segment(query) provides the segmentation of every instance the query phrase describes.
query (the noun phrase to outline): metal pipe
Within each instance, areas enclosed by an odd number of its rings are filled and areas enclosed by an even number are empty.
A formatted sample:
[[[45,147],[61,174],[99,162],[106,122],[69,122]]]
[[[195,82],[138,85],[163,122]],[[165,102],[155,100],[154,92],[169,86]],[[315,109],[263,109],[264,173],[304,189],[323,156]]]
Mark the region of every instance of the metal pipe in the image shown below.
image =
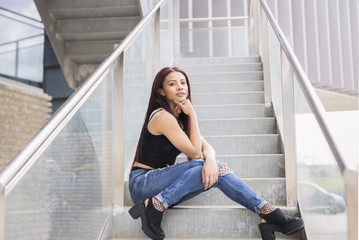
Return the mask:
[[[42,23],[43,22],[34,18],[30,17],[27,16],[11,10],[1,7],[0,8],[1,10],[6,11],[11,13],[22,17],[33,21],[38,23]]]
[[[15,60],[15,77],[18,77],[18,71],[19,55],[19,43],[20,42],[16,41],[16,45]]]
[[[155,14],[154,19],[154,50],[153,54],[154,54],[153,72],[155,73],[159,71],[160,69],[160,53],[161,55],[160,47],[161,43],[160,34],[160,9],[158,9]]]
[[[5,217],[6,213],[5,202],[5,191],[0,191],[0,240],[5,240]]]
[[[36,28],[41,30],[45,30],[43,29],[45,28],[37,26],[30,23],[25,22],[9,16],[5,15],[0,13],[0,17],[1,16],[5,18],[7,18],[20,23],[27,25],[31,27]]]
[[[125,126],[124,122],[125,118],[124,105],[125,105],[124,92],[124,53],[122,53],[117,59],[114,64],[113,79],[113,122],[116,124],[113,124],[113,146],[117,146],[113,150],[113,174],[114,172],[113,181],[113,203],[117,206],[124,207],[124,154],[125,144],[124,140],[125,136],[124,130]]]
[[[345,163],[341,154],[328,127],[324,116],[326,113],[308,78],[306,74],[289,44],[275,19],[270,10],[267,4],[264,0],[259,0],[262,7],[268,19],[271,24],[276,35],[298,79],[298,81],[309,104],[313,112],[330,147],[335,158],[342,173],[347,169],[346,163]]]
[[[15,41],[12,41],[0,44],[0,46],[2,46],[14,43],[21,41],[22,41],[38,37],[43,36],[45,35],[43,34],[37,34],[39,35],[35,35],[24,38],[19,39]]]
[[[205,18],[183,18],[178,21],[183,22],[199,22],[216,21],[220,21],[237,20],[246,20],[250,18],[247,16],[243,16],[241,17],[223,17]]]
[[[249,0],[248,13],[248,19],[250,20],[251,19],[252,11],[252,0]]]
[[[71,113],[74,108],[79,108],[83,102],[87,99],[94,89],[93,87],[103,80],[100,78],[105,71],[109,68],[118,57],[129,45],[133,41],[143,28],[156,12],[157,10],[166,0],[160,0],[156,5],[140,22],[134,29],[121,43],[109,57],[105,59],[97,69],[79,89],[78,88],[63,105],[36,134],[31,140],[15,157],[0,174],[0,193],[17,173],[27,162],[41,147],[43,145],[49,141],[52,134],[57,134],[56,129],[61,125],[65,124],[70,119],[64,120]]]

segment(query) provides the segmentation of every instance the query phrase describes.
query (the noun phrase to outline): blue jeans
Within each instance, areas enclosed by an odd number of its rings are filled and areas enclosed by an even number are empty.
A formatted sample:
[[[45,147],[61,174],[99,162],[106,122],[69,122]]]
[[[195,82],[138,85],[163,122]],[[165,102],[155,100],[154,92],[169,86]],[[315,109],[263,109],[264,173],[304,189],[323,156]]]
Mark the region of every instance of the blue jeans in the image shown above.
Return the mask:
[[[129,179],[129,188],[131,197],[134,202],[143,201],[150,197],[154,197],[160,201],[164,207],[166,209],[171,206],[192,198],[205,191],[204,188],[205,184],[202,181],[202,169],[204,162],[203,160],[193,160],[160,169],[150,170],[140,169],[131,171]],[[228,174],[218,176],[218,181],[211,187],[217,187],[227,196],[232,200],[242,205],[248,209],[258,214],[259,214],[260,210],[267,202],[259,196],[233,173],[226,173]],[[223,165],[223,163],[218,163],[220,169]]]

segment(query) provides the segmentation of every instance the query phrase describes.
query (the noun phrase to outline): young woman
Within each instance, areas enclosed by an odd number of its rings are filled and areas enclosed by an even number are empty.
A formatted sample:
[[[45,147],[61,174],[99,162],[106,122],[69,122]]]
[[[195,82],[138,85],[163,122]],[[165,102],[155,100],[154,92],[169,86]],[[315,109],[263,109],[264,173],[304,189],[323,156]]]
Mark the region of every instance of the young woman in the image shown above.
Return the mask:
[[[176,67],[166,67],[159,71],[154,80],[148,107],[129,180],[129,188],[132,200],[137,204],[128,211],[134,219],[141,217],[142,229],[146,235],[152,239],[164,239],[165,235],[161,227],[163,212],[169,207],[189,199],[213,187],[217,187],[231,199],[258,214],[261,218],[259,226],[263,239],[274,239],[273,231],[278,231],[287,234],[291,234],[305,226],[302,219],[287,216],[279,209],[272,206],[259,196],[235,175],[223,164],[216,161],[215,151],[200,134],[196,113],[191,103],[191,91],[190,84],[187,74],[182,70]],[[174,165],[176,157],[182,152],[188,157],[189,161]]]

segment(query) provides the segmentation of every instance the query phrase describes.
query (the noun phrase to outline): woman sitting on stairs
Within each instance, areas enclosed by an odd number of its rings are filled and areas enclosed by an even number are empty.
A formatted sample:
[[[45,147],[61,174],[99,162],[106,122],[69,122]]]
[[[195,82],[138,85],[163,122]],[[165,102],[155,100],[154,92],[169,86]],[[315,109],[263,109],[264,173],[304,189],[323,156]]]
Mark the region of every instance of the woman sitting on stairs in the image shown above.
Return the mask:
[[[278,231],[288,235],[293,233],[304,227],[303,219],[286,216],[279,208],[275,208],[259,196],[233,173],[225,164],[216,161],[214,150],[200,134],[196,113],[191,103],[191,91],[190,84],[187,74],[182,70],[176,67],[166,67],[159,71],[154,80],[151,94],[131,173],[129,179],[129,188],[132,200],[136,203],[129,211],[130,215],[135,219],[141,217],[143,232],[152,239],[164,239],[165,235],[161,227],[162,214],[167,208],[189,199],[213,187],[217,187],[227,196],[234,201],[242,205],[260,216],[259,228],[263,239],[275,239],[273,231]],[[176,158],[180,153],[184,153],[191,160],[174,165]]]

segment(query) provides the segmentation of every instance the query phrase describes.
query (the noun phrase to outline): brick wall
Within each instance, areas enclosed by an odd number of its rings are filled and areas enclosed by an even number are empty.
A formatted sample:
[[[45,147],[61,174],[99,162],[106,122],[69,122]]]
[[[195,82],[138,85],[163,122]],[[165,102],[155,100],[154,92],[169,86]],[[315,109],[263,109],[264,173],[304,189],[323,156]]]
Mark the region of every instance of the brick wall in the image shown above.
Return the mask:
[[[42,126],[50,116],[51,110],[51,97],[43,92],[42,89],[17,82],[0,77],[0,172],[17,153]]]

